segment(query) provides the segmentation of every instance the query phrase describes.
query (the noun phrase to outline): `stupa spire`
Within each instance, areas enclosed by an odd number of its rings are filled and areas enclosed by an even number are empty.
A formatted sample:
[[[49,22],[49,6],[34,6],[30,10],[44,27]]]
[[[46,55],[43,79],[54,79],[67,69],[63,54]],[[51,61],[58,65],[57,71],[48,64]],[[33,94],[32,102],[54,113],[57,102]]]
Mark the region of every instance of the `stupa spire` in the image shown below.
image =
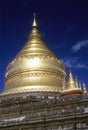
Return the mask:
[[[75,79],[76,83],[76,87],[78,88],[78,80],[77,75]]]
[[[32,27],[37,27],[36,17],[36,13],[34,13],[34,18],[33,22]]]
[[[73,75],[70,69],[69,71],[69,83],[72,84],[74,83],[74,80]]]
[[[74,90],[76,88],[76,84],[74,78],[73,79],[73,75],[70,69],[69,72],[69,79],[67,89],[69,90],[70,89]]]
[[[87,91],[85,83],[83,81],[83,93],[86,94],[87,94]]]

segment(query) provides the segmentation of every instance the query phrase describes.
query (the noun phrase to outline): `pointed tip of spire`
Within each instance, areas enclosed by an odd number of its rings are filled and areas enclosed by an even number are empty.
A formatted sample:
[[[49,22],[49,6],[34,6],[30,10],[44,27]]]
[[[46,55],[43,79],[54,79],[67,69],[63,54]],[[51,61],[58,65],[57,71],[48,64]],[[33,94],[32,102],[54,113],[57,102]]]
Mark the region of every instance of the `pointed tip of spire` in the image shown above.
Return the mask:
[[[34,13],[34,18],[33,22],[32,27],[37,27],[36,17],[36,13]]]
[[[71,69],[69,69],[69,79],[71,79],[72,78],[73,80],[73,75]]]
[[[73,76],[72,73],[71,69],[69,69],[69,76]]]

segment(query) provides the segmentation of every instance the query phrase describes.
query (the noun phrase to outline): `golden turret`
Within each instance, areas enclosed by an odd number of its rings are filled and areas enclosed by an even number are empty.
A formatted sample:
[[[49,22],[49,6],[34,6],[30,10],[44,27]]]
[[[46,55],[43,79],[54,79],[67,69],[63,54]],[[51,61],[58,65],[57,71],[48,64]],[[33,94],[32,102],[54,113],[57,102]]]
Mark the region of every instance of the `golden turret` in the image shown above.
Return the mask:
[[[28,40],[26,44],[23,48],[13,60],[8,66],[7,69],[5,76],[5,90],[4,94],[21,93],[25,92],[36,93],[38,92],[53,93],[51,92],[55,93],[61,91],[63,86],[63,81],[66,74],[65,73],[64,67],[62,63],[55,57],[51,51],[47,48],[45,44],[42,40],[41,36],[37,28],[37,23],[34,15],[34,20],[32,26],[32,30],[28,38]]]
[[[76,86],[76,83],[73,77],[71,70],[70,69],[69,77],[68,86],[67,84],[66,90],[73,90],[79,87]]]
[[[77,89],[79,86],[78,87],[78,82],[77,75],[75,80],[76,84]]]
[[[82,94],[82,92],[78,86],[78,82],[76,77],[76,82],[74,79],[71,71],[70,69],[69,77],[69,81],[68,79],[67,85],[61,92],[60,97],[63,98],[71,97],[78,96],[81,94]]]
[[[83,93],[86,94],[87,94],[87,91],[85,83],[83,81]]]

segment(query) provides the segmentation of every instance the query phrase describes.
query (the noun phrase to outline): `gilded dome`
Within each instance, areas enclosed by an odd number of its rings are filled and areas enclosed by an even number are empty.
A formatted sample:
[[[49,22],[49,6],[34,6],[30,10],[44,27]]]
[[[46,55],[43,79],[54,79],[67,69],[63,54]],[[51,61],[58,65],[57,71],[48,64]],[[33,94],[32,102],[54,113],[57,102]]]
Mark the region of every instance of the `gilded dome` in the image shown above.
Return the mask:
[[[37,28],[37,26],[35,18],[34,19],[33,25],[32,27],[32,31],[31,31],[26,44],[25,45],[22,49],[9,65],[8,65],[5,76],[5,93],[8,94],[26,92],[58,92],[62,90],[64,77],[65,77],[65,72],[63,64],[59,61],[47,47],[43,41],[39,32]]]

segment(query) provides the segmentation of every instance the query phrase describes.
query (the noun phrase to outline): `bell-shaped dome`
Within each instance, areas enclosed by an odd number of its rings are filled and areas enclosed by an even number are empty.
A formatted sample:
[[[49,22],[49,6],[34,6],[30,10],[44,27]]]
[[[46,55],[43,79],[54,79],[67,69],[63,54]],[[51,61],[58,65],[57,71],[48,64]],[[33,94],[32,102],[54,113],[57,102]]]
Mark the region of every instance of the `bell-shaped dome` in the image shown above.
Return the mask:
[[[44,42],[43,42],[40,34],[37,28],[37,26],[35,18],[34,19],[32,29],[32,30],[28,38],[28,40],[26,44],[23,48],[13,60],[8,66],[7,69],[5,76],[5,93],[8,94],[26,92],[33,92],[31,93],[38,92],[60,92],[63,86],[63,80],[65,76],[65,72],[64,67],[62,64],[52,53],[46,46]]]

